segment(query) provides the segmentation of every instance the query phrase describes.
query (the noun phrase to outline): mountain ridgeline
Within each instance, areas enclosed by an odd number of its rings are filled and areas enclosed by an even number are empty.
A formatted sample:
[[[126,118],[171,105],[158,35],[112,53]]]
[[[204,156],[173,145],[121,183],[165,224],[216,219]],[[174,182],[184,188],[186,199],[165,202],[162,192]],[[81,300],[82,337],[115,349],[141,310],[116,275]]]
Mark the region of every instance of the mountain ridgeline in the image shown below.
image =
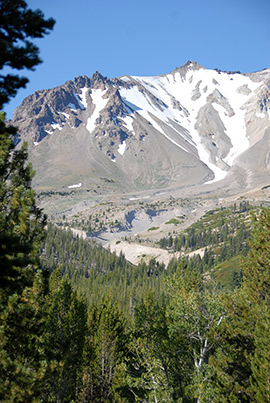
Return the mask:
[[[125,192],[188,186],[223,180],[227,186],[242,189],[268,184],[270,117],[270,69],[248,74],[207,69],[194,62],[188,62],[182,66],[165,75],[149,77],[124,76],[110,79],[97,72],[90,78],[80,76],[53,89],[37,91],[25,99],[14,113],[12,123],[19,127],[18,141],[27,140],[29,148],[29,156],[36,171],[34,182],[36,189],[58,190],[76,186],[93,193],[100,184],[106,194],[117,191]]]

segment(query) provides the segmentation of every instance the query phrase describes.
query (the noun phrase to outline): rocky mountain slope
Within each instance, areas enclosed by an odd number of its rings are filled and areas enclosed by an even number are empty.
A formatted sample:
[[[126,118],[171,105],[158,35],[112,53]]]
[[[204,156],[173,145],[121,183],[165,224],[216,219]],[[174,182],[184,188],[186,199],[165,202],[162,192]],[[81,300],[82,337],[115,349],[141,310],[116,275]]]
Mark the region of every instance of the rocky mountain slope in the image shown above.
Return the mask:
[[[109,79],[97,72],[90,78],[80,76],[54,89],[38,91],[24,100],[14,113],[12,124],[19,126],[19,140],[28,140],[30,157],[36,171],[34,185],[39,190],[58,190],[80,188],[90,193],[107,192],[134,192],[149,189],[170,189],[207,183],[223,183],[245,189],[268,183],[270,164],[270,69],[248,74],[207,69],[194,62],[189,62],[166,75],[151,77],[124,76],[119,78]]]

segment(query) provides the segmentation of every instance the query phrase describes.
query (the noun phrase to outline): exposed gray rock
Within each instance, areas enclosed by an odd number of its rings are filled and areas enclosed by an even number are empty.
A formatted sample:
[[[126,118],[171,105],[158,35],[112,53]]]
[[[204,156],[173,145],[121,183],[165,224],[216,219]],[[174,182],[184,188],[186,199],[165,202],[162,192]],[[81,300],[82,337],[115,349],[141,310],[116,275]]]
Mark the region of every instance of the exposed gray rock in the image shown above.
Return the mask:
[[[201,79],[196,85],[194,90],[193,90],[191,99],[194,101],[201,97],[200,86],[202,82]]]
[[[213,93],[212,94],[208,96],[207,101],[210,103],[216,103],[224,107],[227,112],[229,117],[232,117],[235,113],[231,106],[230,105],[228,99],[223,96],[220,92],[219,90],[215,89]]]
[[[30,157],[36,171],[35,183],[37,187],[50,189],[66,187],[75,183],[83,183],[82,188],[94,192],[99,186],[99,192],[118,192],[168,188],[172,189],[181,186],[197,186],[215,178],[220,173],[237,175],[237,186],[253,186],[256,181],[256,170],[263,177],[269,169],[269,144],[268,139],[270,124],[270,70],[242,75],[239,81],[239,72],[224,73],[219,70],[208,70],[196,63],[190,61],[161,78],[145,78],[126,76],[110,79],[95,71],[91,78],[80,76],[55,88],[36,92],[24,100],[14,113],[12,123],[20,128],[17,141],[28,140]],[[229,82],[235,92],[231,96],[223,82]],[[234,102],[233,96],[242,97],[240,108]],[[237,138],[243,139],[243,151]],[[113,179],[104,185],[104,179],[108,177]],[[230,163],[225,162],[232,153]],[[236,133],[231,127],[236,123]],[[243,76],[247,83],[243,85]],[[237,123],[240,118],[241,126]]]
[[[251,91],[248,87],[247,85],[243,85],[237,89],[237,92],[245,95],[249,95],[251,92]]]

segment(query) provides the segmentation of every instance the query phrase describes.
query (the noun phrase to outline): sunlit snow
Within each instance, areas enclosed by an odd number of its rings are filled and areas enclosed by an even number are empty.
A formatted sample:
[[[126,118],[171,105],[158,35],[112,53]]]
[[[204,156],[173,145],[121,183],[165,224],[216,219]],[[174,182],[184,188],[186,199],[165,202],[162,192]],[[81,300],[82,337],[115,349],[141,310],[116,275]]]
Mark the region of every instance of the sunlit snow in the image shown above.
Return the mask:
[[[154,106],[149,97],[143,93],[139,91],[137,87],[132,87],[131,89],[121,88],[120,94],[124,99],[124,103],[131,103],[137,106],[137,112],[152,124],[154,128],[162,134],[169,140],[180,148],[186,151],[186,149],[184,148],[174,140],[171,139],[164,131],[154,118],[149,114],[153,115],[162,121],[167,121],[170,126],[172,125],[168,122],[168,118],[174,119],[173,114],[168,109],[161,111],[158,107]]]
[[[59,129],[57,130],[62,130],[62,127],[57,123],[53,122],[51,125],[54,130]]]
[[[225,130],[226,135],[229,137],[232,143],[232,147],[229,153],[224,160],[227,164],[231,166],[235,158],[242,152],[249,148],[249,142],[246,135],[246,131],[245,122],[244,118],[245,112],[244,110],[238,110],[236,115],[229,117],[224,107],[215,103],[211,104],[218,113],[226,129]]]
[[[70,115],[64,112],[59,112],[57,113],[62,114],[68,119]]]
[[[77,183],[79,184],[76,184],[68,186],[69,189],[76,188],[78,188],[82,186],[82,183]]]
[[[81,89],[81,94],[79,96],[81,100],[81,102],[83,106],[86,109],[87,108],[86,93],[87,92],[89,88],[85,87]]]
[[[263,119],[265,117],[265,113],[261,112],[262,113],[256,112],[256,117]]]
[[[240,74],[234,74],[233,78],[230,74],[215,71],[211,71],[202,68],[198,70],[188,70],[184,79],[178,71],[165,76],[145,77],[131,77],[136,81],[141,84],[166,106],[162,106],[161,102],[159,107],[155,105],[146,92],[139,91],[137,86],[133,86],[129,88],[121,87],[120,93],[125,103],[135,105],[137,112],[146,119],[161,133],[171,142],[186,151],[182,144],[171,138],[164,131],[158,121],[164,122],[168,125],[177,133],[176,129],[169,121],[173,121],[187,129],[190,135],[184,137],[182,132],[178,133],[180,137],[192,145],[196,147],[199,157],[215,174],[215,181],[223,179],[228,172],[219,168],[211,162],[209,152],[201,142],[200,136],[196,128],[198,114],[201,108],[208,102],[208,97],[217,89],[228,100],[235,114],[234,116],[229,117],[223,107],[216,103],[212,105],[217,111],[226,128],[226,135],[230,138],[232,146],[230,151],[224,160],[227,164],[232,165],[236,157],[248,148],[249,144],[246,133],[245,122],[245,111],[243,106],[262,83],[254,82],[248,77]],[[188,112],[188,116],[186,116],[181,109],[172,104],[172,97],[180,103]],[[250,94],[246,93],[240,93],[237,89],[242,86],[246,86],[251,90]],[[198,95],[194,101],[192,97],[196,92]]]
[[[126,142],[124,141],[119,145],[118,150],[119,154],[123,156],[124,153],[126,149]]]
[[[105,90],[97,89],[93,89],[91,95],[92,101],[95,106],[94,112],[92,113],[91,117],[88,118],[86,126],[87,130],[91,133],[95,130],[96,126],[96,121],[99,116],[101,111],[106,105],[108,101],[108,98],[103,98],[103,97],[106,92],[106,88]]]
[[[124,123],[128,131],[134,133],[133,124],[132,126],[133,120],[132,116],[127,115],[124,119],[123,117],[122,120]]]
[[[81,89],[81,94],[78,94],[74,93],[75,98],[76,98],[81,109],[83,110],[87,108],[86,93],[89,89],[90,88],[85,87]]]

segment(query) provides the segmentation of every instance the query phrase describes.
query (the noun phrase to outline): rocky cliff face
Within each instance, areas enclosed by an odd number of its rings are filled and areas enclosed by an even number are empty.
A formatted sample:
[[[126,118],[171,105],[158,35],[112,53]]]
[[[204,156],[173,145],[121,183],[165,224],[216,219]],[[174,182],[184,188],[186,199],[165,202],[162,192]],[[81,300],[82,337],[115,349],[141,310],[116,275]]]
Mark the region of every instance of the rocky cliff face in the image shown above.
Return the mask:
[[[270,70],[247,74],[222,72],[218,70],[208,70],[193,61],[188,63],[166,75],[153,77],[138,77],[124,76],[119,78],[109,79],[97,72],[91,77],[78,77],[56,88],[36,92],[24,100],[20,106],[15,110],[12,123],[19,127],[20,139],[28,141],[30,156],[36,170],[35,185],[40,188],[59,189],[78,184],[89,191],[97,186],[104,186],[104,180],[111,191],[122,191],[169,188],[194,185],[231,178],[244,187],[253,186],[257,183],[265,181],[269,172],[270,94]]]

